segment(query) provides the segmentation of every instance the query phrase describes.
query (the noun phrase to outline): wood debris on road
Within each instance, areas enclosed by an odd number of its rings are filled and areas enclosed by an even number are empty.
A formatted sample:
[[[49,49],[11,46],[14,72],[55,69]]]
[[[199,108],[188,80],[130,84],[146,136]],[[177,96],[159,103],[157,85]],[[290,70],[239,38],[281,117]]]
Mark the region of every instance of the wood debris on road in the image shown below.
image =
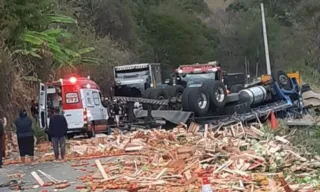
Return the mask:
[[[184,124],[179,126],[170,131],[160,130],[140,130],[123,135],[119,130],[110,136],[81,140],[69,140],[70,149],[67,160],[77,160],[71,164],[77,170],[81,170],[83,175],[78,178],[85,184],[75,187],[79,190],[90,189],[91,191],[113,189],[124,189],[128,191],[176,191],[200,191],[202,184],[202,176],[206,174],[215,191],[248,191],[252,192],[273,191],[282,191],[286,192],[297,191],[320,191],[319,183],[304,184],[296,183],[292,177],[312,177],[320,166],[319,157],[310,156],[306,157],[294,151],[290,139],[286,136],[275,135],[270,136],[256,126],[243,127],[241,123],[214,131],[207,125],[203,133],[199,132],[199,125],[192,123],[188,129]],[[47,161],[53,159],[52,154],[48,154],[38,160]],[[92,163],[86,160],[100,158]],[[10,160],[5,162],[10,165]],[[300,173],[308,173],[304,176]],[[113,157],[104,159],[104,157]]]

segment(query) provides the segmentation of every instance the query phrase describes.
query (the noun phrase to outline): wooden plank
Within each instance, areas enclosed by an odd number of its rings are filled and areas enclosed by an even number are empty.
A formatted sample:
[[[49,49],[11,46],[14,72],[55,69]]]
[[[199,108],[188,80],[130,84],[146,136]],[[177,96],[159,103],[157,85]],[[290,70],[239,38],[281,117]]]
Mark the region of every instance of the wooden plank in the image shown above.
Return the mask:
[[[100,161],[101,160],[95,160],[95,162],[100,172],[104,179],[108,179],[108,177]]]
[[[37,182],[40,186],[44,186],[44,182],[40,177],[34,170],[32,173],[31,171],[31,174],[33,177]]]

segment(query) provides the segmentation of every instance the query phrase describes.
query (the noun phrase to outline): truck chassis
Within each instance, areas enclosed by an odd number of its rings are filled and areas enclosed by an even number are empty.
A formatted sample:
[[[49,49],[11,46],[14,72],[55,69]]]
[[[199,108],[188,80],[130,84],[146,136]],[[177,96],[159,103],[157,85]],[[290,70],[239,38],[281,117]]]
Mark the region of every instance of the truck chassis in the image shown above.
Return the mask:
[[[279,117],[282,115],[292,114],[296,117],[302,116],[302,114],[306,112],[303,105],[301,94],[301,90],[295,78],[289,78],[292,84],[292,90],[285,89],[281,84],[281,82],[273,80],[266,86],[271,87],[274,95],[272,99],[267,102],[257,104],[254,107],[247,102],[232,102],[229,107],[228,105],[221,110],[225,113],[216,113],[218,112],[209,113],[205,116],[197,117],[194,112],[179,110],[169,110],[175,108],[176,105],[181,105],[181,98],[172,97],[168,99],[159,100],[155,99],[138,98],[130,97],[114,97],[113,100],[118,102],[120,101],[126,109],[126,120],[121,123],[127,124],[129,129],[131,125],[140,124],[145,124],[151,127],[167,124],[172,124],[187,123],[194,121],[200,124],[205,124],[209,123],[215,125],[216,127],[228,125],[241,121],[242,122],[246,122],[254,120],[258,118],[266,117],[271,112],[275,112]],[[135,110],[134,105],[138,102],[144,105],[144,110]],[[233,93],[228,95],[228,97],[238,98],[239,93]],[[160,110],[164,105],[168,110]],[[155,110],[153,106],[158,106],[160,109]]]

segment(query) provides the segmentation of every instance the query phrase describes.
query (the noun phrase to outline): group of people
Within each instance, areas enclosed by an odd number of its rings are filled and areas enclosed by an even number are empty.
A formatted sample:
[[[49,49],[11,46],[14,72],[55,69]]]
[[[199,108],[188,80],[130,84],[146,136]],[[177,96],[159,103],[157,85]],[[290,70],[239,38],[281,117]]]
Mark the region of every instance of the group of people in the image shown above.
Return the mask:
[[[33,128],[33,123],[32,119],[28,115],[26,109],[21,109],[18,116],[14,122],[18,142],[18,146],[21,160],[23,164],[26,164],[26,160],[25,157],[28,156],[30,160],[30,163],[34,163],[34,148],[35,144]],[[67,121],[65,117],[60,114],[60,109],[55,107],[54,111],[54,115],[50,118],[49,127],[47,131],[48,134],[51,138],[52,145],[55,157],[55,161],[64,161],[65,159],[66,138],[68,127]],[[1,168],[3,164],[2,159],[5,154],[5,150],[1,150],[4,149],[5,143],[5,135],[4,128],[6,124],[3,119],[0,119],[0,167]],[[35,118],[34,112],[38,109],[33,106],[31,108],[33,118]]]

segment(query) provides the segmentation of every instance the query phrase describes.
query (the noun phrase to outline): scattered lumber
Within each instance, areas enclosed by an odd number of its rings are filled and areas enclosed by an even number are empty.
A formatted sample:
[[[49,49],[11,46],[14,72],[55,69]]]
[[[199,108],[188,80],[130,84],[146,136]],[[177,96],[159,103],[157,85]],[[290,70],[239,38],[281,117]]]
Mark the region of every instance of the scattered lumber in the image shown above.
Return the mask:
[[[320,166],[320,157],[303,154],[295,151],[288,135],[270,135],[259,126],[252,125],[248,126],[239,123],[213,131],[210,125],[206,125],[204,130],[200,132],[200,125],[192,122],[189,127],[182,124],[170,131],[158,129],[150,130],[138,130],[134,132],[124,134],[119,130],[115,131],[113,135],[89,139],[68,141],[69,150],[67,160],[76,160],[71,166],[78,170],[82,170],[83,175],[78,178],[84,184],[75,187],[79,190],[109,190],[118,189],[130,191],[198,191],[202,188],[202,175],[206,174],[215,191],[248,191],[252,192],[269,191],[281,191],[286,192],[299,191],[319,191],[320,181],[315,181],[311,184],[306,184],[297,183],[293,177],[306,178],[315,177]],[[45,143],[36,145],[38,150],[43,150],[47,155],[40,156],[38,161],[47,161],[52,160],[51,145]],[[33,171],[33,176],[41,187],[46,183]],[[40,171],[49,180],[57,185],[58,181],[51,176]],[[70,185],[69,183],[61,183],[55,189],[61,189]],[[14,160],[6,160],[7,164],[14,163]],[[89,159],[97,159],[92,163]]]

